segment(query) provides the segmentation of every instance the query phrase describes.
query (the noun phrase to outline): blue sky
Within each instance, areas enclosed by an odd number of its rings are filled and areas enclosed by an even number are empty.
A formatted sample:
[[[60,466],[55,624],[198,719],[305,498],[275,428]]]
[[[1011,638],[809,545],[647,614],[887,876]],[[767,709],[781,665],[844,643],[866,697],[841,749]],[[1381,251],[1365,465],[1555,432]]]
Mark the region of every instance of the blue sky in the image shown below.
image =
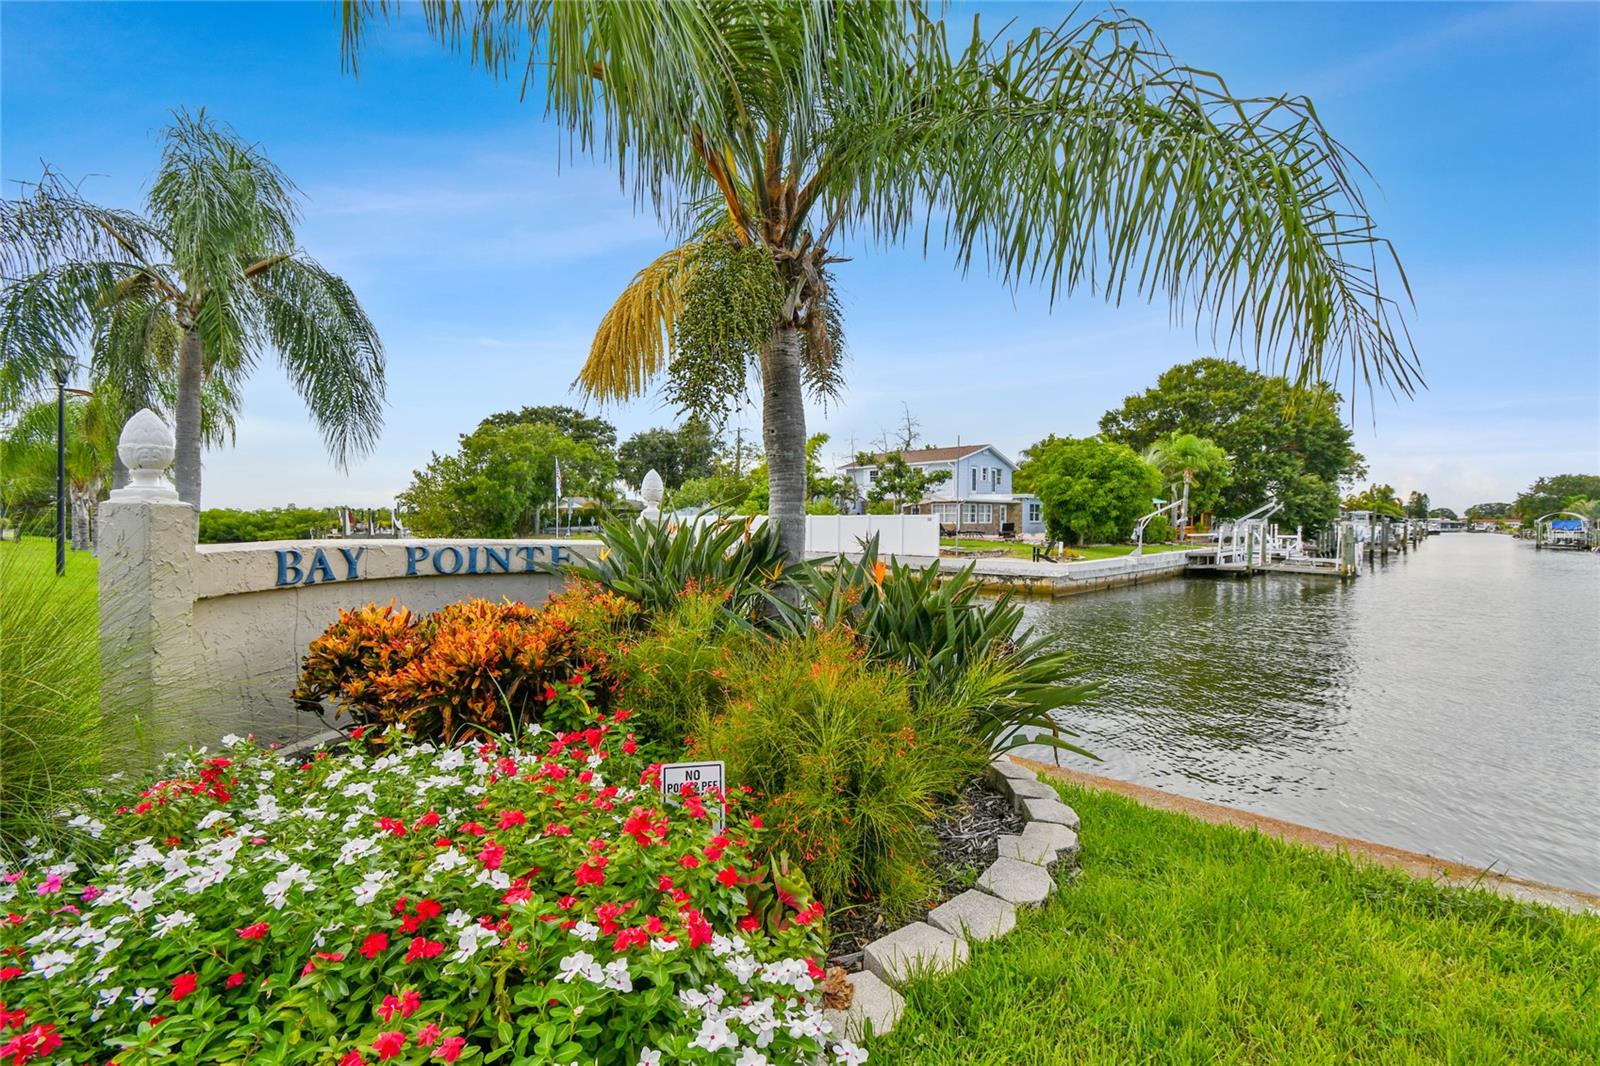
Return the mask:
[[[205,107],[266,149],[306,193],[303,247],[349,280],[380,328],[389,355],[390,415],[378,450],[345,474],[334,469],[279,371],[264,364],[250,383],[236,446],[206,455],[208,506],[387,502],[428,458],[492,411],[534,403],[577,402],[569,388],[599,317],[635,270],[667,247],[670,236],[619,187],[612,169],[563,155],[561,138],[515,90],[438,53],[414,15],[376,34],[359,79],[340,71],[337,9],[322,4],[53,4],[0,2],[0,171],[10,196],[47,161],[100,201],[137,207],[156,161],[159,131],[172,107]],[[1512,496],[1539,474],[1600,470],[1600,7],[1587,4],[1214,4],[1129,4],[1159,32],[1180,61],[1224,73],[1236,93],[1310,93],[1326,123],[1374,172],[1371,208],[1402,254],[1418,302],[1412,325],[1430,388],[1413,399],[1361,398],[1352,422],[1375,477],[1455,507]],[[1170,326],[1164,305],[1109,307],[1085,294],[1051,306],[1037,290],[1008,291],[982,274],[962,278],[936,248],[924,259],[919,248],[859,248],[839,270],[851,354],[844,402],[810,416],[840,456],[873,440],[909,404],[930,442],[989,441],[1012,455],[1047,433],[1090,434],[1103,410],[1150,384],[1165,367],[1212,352],[1192,329]],[[674,421],[673,412],[651,398],[605,411],[623,433]],[[1065,7],[976,5],[986,21],[1057,22]],[[974,5],[957,5],[951,19],[967,25]]]

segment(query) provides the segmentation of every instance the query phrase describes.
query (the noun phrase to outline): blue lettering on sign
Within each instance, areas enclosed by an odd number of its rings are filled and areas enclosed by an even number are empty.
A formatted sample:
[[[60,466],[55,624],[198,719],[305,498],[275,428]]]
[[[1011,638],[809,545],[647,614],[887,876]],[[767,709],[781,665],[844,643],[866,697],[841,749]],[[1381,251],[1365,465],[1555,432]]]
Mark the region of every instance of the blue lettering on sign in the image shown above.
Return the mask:
[[[447,545],[436,548],[420,545],[405,545],[405,577],[421,576],[423,566],[430,565],[433,573],[441,575],[533,573],[560,565],[576,557],[571,551],[557,545],[456,546]],[[365,546],[352,548],[335,546],[343,565],[343,576],[338,573],[324,548],[312,548],[309,560],[300,549],[276,549],[276,587],[362,580]],[[514,569],[513,558],[520,558],[521,569]]]
[[[277,575],[276,586],[280,587],[288,585],[299,584],[304,576],[299,566],[303,556],[296,549],[277,550]]]
[[[362,547],[353,550],[341,547],[339,550],[346,564],[346,580],[356,580],[360,578],[359,563],[366,549]]]
[[[319,548],[315,550],[311,563],[307,568],[306,585],[316,584],[318,580],[331,583],[337,579],[323,549]]]

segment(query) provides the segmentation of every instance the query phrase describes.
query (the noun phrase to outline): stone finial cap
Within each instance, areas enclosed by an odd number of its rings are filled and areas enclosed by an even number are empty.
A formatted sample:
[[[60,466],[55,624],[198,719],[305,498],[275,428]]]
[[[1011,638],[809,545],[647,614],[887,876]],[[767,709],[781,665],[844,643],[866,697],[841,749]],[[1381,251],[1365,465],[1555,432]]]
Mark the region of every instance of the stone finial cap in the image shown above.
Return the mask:
[[[133,415],[125,425],[118,442],[118,455],[130,473],[130,485],[110,493],[109,499],[117,501],[177,501],[178,494],[164,473],[174,459],[176,447],[173,432],[159,415],[145,407]]]
[[[640,517],[644,520],[658,520],[660,516],[660,504],[664,495],[664,484],[659,472],[652,468],[646,474],[642,480],[641,487],[641,495],[646,505]]]

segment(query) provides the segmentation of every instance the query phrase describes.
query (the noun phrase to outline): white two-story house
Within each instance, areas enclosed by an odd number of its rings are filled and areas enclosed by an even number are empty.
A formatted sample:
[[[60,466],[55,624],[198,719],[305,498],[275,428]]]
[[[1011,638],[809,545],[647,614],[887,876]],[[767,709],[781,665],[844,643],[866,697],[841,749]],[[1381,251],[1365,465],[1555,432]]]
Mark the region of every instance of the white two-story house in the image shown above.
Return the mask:
[[[948,471],[952,476],[929,490],[923,500],[906,506],[907,513],[937,514],[942,535],[969,533],[976,535],[1043,534],[1044,526],[1041,501],[1036,495],[1013,492],[1014,462],[988,444],[913,449],[900,453],[908,465],[926,472]],[[879,473],[882,452],[871,463],[849,463],[841,469],[854,483],[858,511],[865,509],[865,501]]]

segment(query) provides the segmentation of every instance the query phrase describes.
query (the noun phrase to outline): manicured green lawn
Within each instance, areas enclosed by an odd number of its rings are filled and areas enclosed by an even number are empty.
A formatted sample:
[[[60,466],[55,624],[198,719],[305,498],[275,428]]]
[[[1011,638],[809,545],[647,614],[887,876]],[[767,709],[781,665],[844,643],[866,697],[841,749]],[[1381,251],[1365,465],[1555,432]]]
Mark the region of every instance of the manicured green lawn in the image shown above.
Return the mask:
[[[1029,543],[997,541],[967,538],[941,538],[940,547],[980,551],[1004,549],[1013,557],[1031,561],[1034,544]],[[1069,549],[1072,558],[1090,560],[1124,556],[1132,552],[1132,545],[1087,545]],[[1145,553],[1155,553],[1186,549],[1186,545],[1147,544],[1144,549]]]
[[[976,948],[968,966],[954,974],[910,985],[907,1012],[892,1035],[871,1045],[873,1066],[1173,1062],[1591,1063],[1600,1053],[1600,918],[1571,916],[1480,892],[1447,889],[1256,834],[1149,809],[1121,796],[1058,785],[1083,818],[1083,872],[1005,940]]]

